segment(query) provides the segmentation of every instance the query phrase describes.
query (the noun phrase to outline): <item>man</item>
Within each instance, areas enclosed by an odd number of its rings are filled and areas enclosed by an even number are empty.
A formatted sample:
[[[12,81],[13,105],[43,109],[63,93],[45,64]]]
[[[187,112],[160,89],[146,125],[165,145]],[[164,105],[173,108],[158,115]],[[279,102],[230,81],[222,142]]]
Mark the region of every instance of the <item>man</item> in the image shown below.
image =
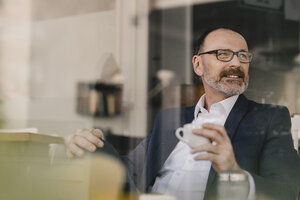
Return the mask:
[[[272,199],[296,199],[300,189],[300,159],[293,147],[290,131],[290,117],[287,108],[277,106],[258,104],[249,100],[242,94],[247,88],[249,79],[248,72],[252,56],[242,35],[230,29],[224,28],[218,28],[207,31],[200,37],[197,52],[192,59],[194,71],[202,80],[205,92],[195,107],[168,109],[161,112],[157,115],[154,125],[147,137],[131,154],[122,158],[128,170],[129,182],[141,190],[160,193],[172,194],[181,199],[214,199],[216,194],[216,172],[242,169],[247,173],[251,184],[249,198],[254,194],[258,197],[266,197]],[[98,147],[103,147],[103,143],[99,138],[103,137],[101,131],[92,129],[79,131],[68,140],[68,149],[67,153],[70,157],[74,155],[83,156],[83,148],[93,152]],[[195,134],[209,138],[213,142],[208,144],[196,147],[192,149],[175,137],[175,129],[191,122],[194,120],[202,124],[202,129],[193,130]],[[205,123],[217,121],[219,123]]]

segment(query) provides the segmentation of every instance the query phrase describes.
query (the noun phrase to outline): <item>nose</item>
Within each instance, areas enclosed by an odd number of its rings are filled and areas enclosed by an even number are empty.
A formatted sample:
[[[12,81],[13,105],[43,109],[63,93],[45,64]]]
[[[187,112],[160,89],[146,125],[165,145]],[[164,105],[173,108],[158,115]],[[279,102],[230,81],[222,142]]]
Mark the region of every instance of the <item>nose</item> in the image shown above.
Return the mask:
[[[234,67],[240,67],[241,65],[241,63],[237,55],[234,55],[231,61],[230,62],[231,66]]]

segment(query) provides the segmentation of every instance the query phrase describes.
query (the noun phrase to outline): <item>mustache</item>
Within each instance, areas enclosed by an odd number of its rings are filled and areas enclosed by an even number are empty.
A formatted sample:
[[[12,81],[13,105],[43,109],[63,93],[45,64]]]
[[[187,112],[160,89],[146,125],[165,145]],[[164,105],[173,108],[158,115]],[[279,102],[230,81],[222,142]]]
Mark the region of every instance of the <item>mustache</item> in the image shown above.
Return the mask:
[[[237,69],[231,69],[225,70],[220,73],[220,77],[223,78],[221,77],[226,77],[230,75],[232,75],[239,76],[239,77],[244,79],[245,77],[245,73],[243,71],[242,72],[240,68],[235,68]]]

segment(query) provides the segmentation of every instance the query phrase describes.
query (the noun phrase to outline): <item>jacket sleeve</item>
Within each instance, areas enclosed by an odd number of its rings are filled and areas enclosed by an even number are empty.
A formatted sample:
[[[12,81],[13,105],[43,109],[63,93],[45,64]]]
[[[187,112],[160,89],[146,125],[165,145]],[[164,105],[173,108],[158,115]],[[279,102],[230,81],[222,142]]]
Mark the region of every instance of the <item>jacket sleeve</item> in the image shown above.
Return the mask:
[[[257,199],[263,198],[293,200],[297,199],[300,189],[300,159],[295,149],[294,149],[290,130],[291,124],[290,116],[287,108],[285,107],[276,108],[272,109],[270,116],[269,126],[268,126],[263,148],[259,161],[259,170],[258,175],[253,173],[251,174],[255,180]]]
[[[125,187],[125,191],[136,191],[140,190],[141,191],[145,190],[146,172],[146,159],[149,143],[151,139],[156,126],[159,122],[159,118],[160,114],[158,114],[155,120],[153,128],[150,130],[146,138],[143,139],[137,146],[129,155],[123,156],[121,158],[127,169],[127,182]]]
[[[127,171],[127,179],[125,187],[125,191],[127,192],[132,191],[137,191],[141,188],[138,187],[143,183],[140,183],[141,177],[143,173],[144,165],[146,157],[146,146],[147,140],[146,138],[142,140],[142,141],[129,155],[123,156],[121,158],[126,167]]]

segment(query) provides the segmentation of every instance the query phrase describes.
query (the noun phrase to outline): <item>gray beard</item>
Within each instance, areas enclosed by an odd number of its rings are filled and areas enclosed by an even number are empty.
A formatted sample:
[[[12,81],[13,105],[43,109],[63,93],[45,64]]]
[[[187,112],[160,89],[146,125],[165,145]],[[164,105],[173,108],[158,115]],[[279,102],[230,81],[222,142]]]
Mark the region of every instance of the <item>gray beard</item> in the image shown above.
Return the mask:
[[[222,93],[229,97],[232,96],[242,94],[248,87],[248,80],[247,82],[243,82],[241,86],[239,84],[238,87],[233,88],[229,88],[225,86],[222,82],[211,79],[205,74],[204,73],[203,77],[206,82],[209,86],[217,91]],[[234,84],[233,82],[232,84]]]

